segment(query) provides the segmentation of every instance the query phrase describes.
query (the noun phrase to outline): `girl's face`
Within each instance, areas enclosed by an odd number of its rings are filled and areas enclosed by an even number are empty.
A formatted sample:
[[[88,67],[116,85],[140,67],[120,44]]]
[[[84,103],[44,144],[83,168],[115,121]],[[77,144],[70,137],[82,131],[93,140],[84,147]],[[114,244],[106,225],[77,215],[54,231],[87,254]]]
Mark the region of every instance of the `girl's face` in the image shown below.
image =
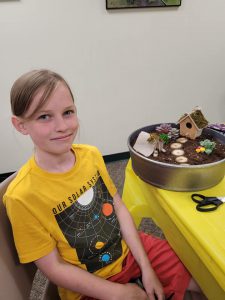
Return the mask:
[[[20,125],[21,132],[30,136],[35,146],[36,153],[44,154],[45,153],[56,155],[56,154],[60,155],[70,151],[73,141],[76,136],[79,125],[75,106],[69,90],[63,83],[59,82],[55,89],[47,101],[40,110],[38,110],[30,120],[29,117],[38,105],[41,97],[43,93],[43,89],[40,90],[34,98],[33,101]]]

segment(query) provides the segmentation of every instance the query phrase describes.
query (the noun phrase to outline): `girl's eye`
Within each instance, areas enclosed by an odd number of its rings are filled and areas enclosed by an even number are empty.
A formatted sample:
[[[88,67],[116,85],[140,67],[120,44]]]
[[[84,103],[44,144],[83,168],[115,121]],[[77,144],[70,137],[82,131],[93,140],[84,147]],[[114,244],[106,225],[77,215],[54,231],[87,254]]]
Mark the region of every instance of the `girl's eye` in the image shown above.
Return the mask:
[[[75,113],[75,111],[73,110],[68,110],[64,112],[64,115],[70,115]]]
[[[42,114],[44,115],[40,115],[38,118],[38,120],[48,120],[50,117],[50,115],[46,114]]]

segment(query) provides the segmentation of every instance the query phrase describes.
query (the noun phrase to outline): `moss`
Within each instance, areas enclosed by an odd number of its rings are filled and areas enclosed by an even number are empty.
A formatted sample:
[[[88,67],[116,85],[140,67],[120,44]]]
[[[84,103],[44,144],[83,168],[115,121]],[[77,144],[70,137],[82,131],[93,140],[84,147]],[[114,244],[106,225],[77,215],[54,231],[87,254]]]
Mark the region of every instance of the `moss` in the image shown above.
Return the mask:
[[[201,111],[201,110],[198,109],[196,110],[190,114],[191,117],[194,121],[198,127],[199,128],[201,129],[207,126],[208,125],[208,121],[205,118]]]

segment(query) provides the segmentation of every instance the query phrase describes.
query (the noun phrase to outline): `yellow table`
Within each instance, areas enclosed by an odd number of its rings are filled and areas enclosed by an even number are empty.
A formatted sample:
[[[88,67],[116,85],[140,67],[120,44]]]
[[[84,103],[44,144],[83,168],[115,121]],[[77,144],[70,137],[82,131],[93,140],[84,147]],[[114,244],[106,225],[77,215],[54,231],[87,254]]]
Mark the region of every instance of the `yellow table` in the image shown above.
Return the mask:
[[[141,180],[134,172],[132,168],[131,159],[126,168],[125,181],[123,195],[123,199],[134,218],[137,227],[143,217],[151,217],[154,221],[163,231],[168,241],[188,269],[199,284],[209,300],[225,300],[225,204],[221,205],[216,211],[203,213],[196,210],[196,204],[191,199],[191,192],[177,192],[164,190],[153,186]],[[225,177],[219,184],[212,188],[200,192],[205,195],[212,196],[225,196]]]

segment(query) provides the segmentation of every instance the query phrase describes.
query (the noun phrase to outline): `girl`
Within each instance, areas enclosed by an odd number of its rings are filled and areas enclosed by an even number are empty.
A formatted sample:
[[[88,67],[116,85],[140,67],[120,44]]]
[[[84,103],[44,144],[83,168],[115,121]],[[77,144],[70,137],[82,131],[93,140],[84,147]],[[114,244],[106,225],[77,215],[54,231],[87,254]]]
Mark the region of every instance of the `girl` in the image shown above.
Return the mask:
[[[166,242],[144,234],[139,235],[129,214],[108,174],[102,157],[99,151],[94,146],[73,144],[79,126],[73,94],[67,83],[60,75],[48,70],[34,70],[23,75],[14,83],[11,92],[12,123],[17,130],[24,135],[29,135],[34,144],[34,154],[19,171],[16,178],[9,187],[4,197],[4,201],[12,225],[15,243],[21,263],[35,262],[38,268],[53,282],[59,286],[59,293],[62,300],[72,300],[91,297],[97,299],[111,300],[154,299],[163,300],[165,296],[177,300],[182,300],[186,289],[195,290],[197,297],[201,299],[199,288],[178,258]],[[128,282],[141,276],[144,289]]]

